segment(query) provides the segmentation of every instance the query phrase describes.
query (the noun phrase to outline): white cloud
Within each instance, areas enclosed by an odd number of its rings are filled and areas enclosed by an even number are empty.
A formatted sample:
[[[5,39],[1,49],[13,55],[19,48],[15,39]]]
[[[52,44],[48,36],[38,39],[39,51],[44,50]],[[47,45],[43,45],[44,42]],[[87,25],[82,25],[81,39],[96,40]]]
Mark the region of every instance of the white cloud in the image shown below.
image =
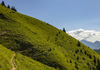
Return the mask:
[[[78,29],[76,30],[68,31],[67,33],[72,36],[79,40],[80,40],[84,39],[92,42],[99,41],[100,41],[100,32],[96,32],[95,30],[86,30],[82,29]]]

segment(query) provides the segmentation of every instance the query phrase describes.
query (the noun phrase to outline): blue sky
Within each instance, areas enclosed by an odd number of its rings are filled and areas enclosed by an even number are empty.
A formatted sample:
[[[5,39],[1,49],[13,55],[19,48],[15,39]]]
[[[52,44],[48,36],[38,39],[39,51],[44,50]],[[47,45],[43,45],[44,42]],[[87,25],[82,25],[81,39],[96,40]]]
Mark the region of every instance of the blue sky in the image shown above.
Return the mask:
[[[66,28],[65,29],[67,30],[65,31],[75,30],[81,28],[87,30],[91,30],[100,31],[100,0],[2,0],[5,1],[6,6],[7,5],[9,4],[11,6],[15,6],[15,7],[18,11],[18,12],[31,16],[46,22],[60,29]],[[0,0],[1,3],[3,1],[1,0]]]

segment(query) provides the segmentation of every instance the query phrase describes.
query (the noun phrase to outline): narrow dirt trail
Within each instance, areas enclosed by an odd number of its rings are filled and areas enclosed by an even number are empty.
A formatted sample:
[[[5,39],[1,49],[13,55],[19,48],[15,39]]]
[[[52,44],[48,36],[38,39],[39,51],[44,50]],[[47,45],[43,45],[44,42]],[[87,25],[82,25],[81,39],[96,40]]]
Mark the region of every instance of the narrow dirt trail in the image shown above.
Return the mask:
[[[8,32],[6,31],[2,31],[4,32],[0,32],[0,35],[6,34]]]
[[[72,39],[72,36],[71,38],[64,42],[66,42],[66,43]]]
[[[12,57],[10,62],[13,67],[11,70],[16,70],[17,66],[14,61],[13,58],[14,60],[14,56],[17,54],[14,53]]]

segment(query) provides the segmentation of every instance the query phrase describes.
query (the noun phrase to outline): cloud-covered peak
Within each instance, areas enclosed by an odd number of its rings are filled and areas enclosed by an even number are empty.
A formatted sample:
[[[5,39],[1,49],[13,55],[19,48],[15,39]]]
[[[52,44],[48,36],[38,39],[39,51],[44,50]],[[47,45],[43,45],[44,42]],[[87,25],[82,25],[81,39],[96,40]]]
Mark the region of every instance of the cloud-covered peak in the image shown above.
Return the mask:
[[[92,42],[99,41],[100,41],[100,32],[98,32],[94,30],[86,30],[82,29],[78,29],[76,30],[68,31],[67,33],[72,36],[79,40],[83,40],[84,39]]]

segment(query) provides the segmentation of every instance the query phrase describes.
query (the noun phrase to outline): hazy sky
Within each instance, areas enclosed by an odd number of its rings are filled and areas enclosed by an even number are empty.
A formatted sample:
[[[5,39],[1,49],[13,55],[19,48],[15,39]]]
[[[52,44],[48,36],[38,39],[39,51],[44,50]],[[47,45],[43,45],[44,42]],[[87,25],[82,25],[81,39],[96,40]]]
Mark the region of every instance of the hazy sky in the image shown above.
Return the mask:
[[[15,6],[15,7],[18,11],[18,12],[31,16],[46,22],[60,29],[61,29],[65,28],[66,30],[67,31],[79,29],[82,28],[80,29],[91,30],[100,31],[100,0],[2,0],[5,1],[6,6],[7,5],[9,4],[11,6]],[[1,0],[0,1],[1,3]]]

